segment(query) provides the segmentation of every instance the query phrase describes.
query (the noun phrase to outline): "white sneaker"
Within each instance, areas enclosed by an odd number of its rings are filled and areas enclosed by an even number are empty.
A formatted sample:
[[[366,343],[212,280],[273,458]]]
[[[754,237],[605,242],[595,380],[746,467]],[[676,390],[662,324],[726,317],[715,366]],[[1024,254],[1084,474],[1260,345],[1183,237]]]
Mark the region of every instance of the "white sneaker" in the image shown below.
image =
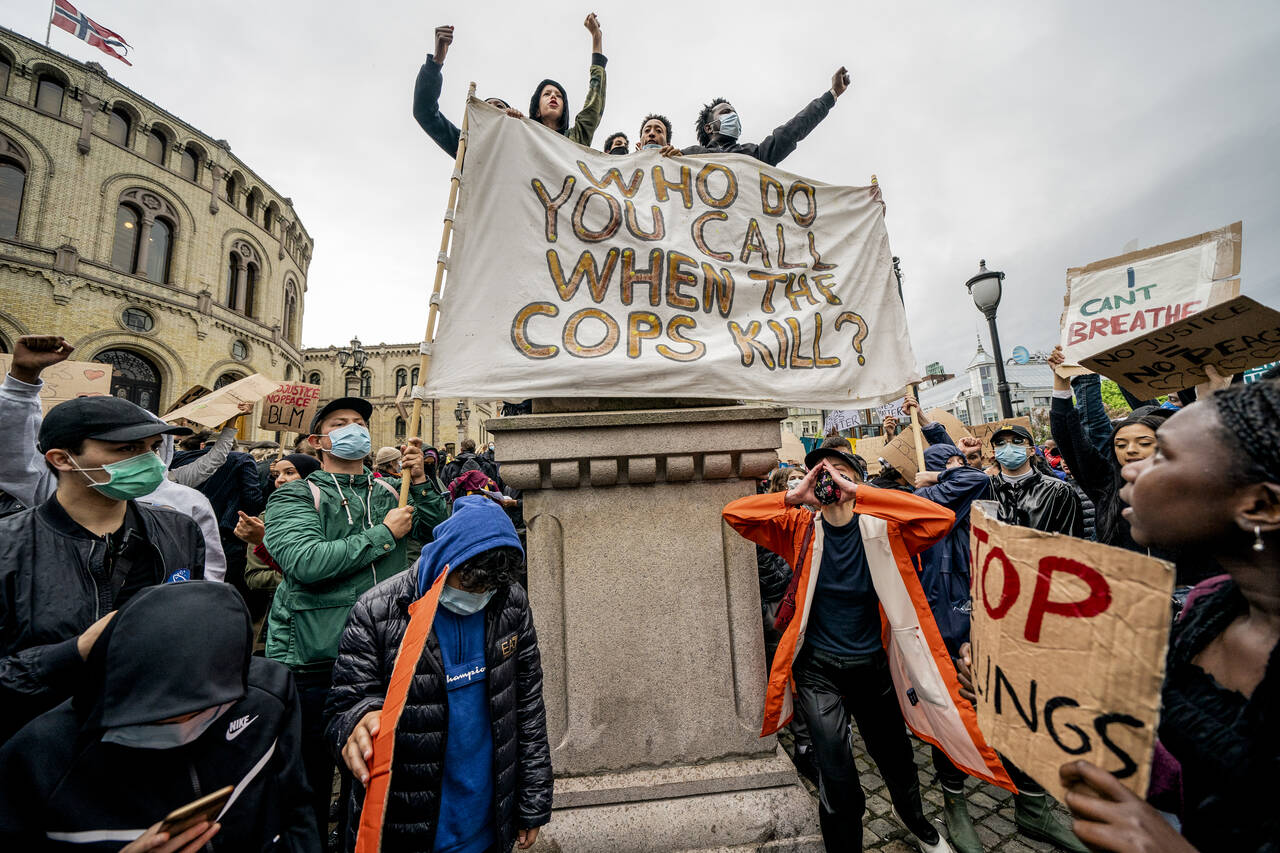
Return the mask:
[[[940,829],[938,833],[939,839],[937,843],[933,844],[926,843],[910,830],[894,808],[892,812],[895,818],[906,830],[909,838],[924,853],[954,853],[953,849],[949,844],[944,833]],[[940,822],[935,820],[934,823],[943,826]]]

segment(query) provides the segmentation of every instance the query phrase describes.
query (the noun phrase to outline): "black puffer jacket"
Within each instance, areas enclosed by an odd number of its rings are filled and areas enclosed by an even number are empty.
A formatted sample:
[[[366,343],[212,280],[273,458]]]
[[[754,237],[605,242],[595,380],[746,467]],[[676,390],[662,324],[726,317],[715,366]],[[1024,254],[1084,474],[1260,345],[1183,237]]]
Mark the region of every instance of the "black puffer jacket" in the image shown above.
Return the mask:
[[[494,820],[500,852],[511,850],[518,829],[544,825],[550,821],[553,783],[542,691],[542,672],[536,635],[526,593],[514,583],[492,597],[485,610],[485,645],[494,757]],[[448,713],[440,647],[432,631],[400,717],[383,833],[383,851],[428,851],[433,849],[439,814]],[[327,740],[341,767],[341,749],[363,715],[382,707],[396,655],[409,621],[408,605],[416,598],[416,572],[411,569],[375,586],[362,595],[351,612],[342,637],[325,712]],[[356,782],[348,805],[350,817],[345,849],[353,850],[364,791]]]
[[[1051,475],[1042,474],[1034,470],[1030,476],[1014,482],[1007,481],[1000,473],[991,477],[991,495],[999,505],[998,520],[1004,523],[1082,538],[1084,532],[1083,513],[1080,501],[1071,486]]]
[[[94,622],[122,604],[124,596],[115,592],[120,579],[107,579],[107,545],[72,520],[54,496],[39,506],[0,519],[0,744],[31,719],[70,697],[82,665],[76,639]],[[205,550],[203,534],[191,517],[169,509],[129,502],[128,509],[144,536],[151,576],[143,578],[141,569],[130,573],[129,580],[145,586],[181,578],[196,580],[204,577]]]

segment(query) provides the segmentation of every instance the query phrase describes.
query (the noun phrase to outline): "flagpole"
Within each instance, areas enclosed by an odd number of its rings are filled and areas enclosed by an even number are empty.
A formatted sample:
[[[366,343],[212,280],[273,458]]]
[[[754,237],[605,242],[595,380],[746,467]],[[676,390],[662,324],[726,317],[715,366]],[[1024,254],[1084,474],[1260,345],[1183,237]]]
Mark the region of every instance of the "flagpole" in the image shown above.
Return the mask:
[[[50,47],[52,21],[55,13],[55,0],[51,0],[50,7],[49,16],[47,24],[45,46]]]
[[[418,374],[423,385],[415,385],[412,390],[413,406],[410,422],[413,437],[420,438],[423,402],[426,397],[425,382],[438,314],[438,308],[448,256],[463,165],[468,138],[468,114],[464,108],[463,119],[442,233],[432,294],[430,299],[427,325],[421,347]],[[406,472],[402,472],[399,503],[401,507],[407,505],[409,493],[410,478]],[[475,81],[470,83],[467,99],[468,106],[476,91]]]

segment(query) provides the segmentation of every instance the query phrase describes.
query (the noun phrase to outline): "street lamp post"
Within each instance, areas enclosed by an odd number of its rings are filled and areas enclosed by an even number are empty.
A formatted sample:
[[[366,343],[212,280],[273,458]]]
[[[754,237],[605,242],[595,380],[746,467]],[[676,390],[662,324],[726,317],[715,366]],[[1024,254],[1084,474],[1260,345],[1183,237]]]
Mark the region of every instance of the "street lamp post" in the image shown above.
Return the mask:
[[[978,274],[966,281],[966,287],[973,299],[976,306],[984,315],[988,321],[997,375],[997,387],[1002,419],[1009,419],[1013,416],[1009,388],[1006,377],[1004,361],[999,341],[996,316],[1002,293],[1002,281],[1005,277],[1005,273],[998,271],[988,271],[985,265],[985,260],[981,260]]]
[[[458,402],[454,412],[458,425],[458,444],[460,448],[462,442],[467,438],[467,425],[469,418],[469,411],[465,401],[461,399]]]
[[[345,369],[346,396],[359,396],[361,375],[368,359],[368,352],[364,350],[357,336],[350,341],[350,350],[338,350],[337,357],[340,367]],[[347,368],[349,362],[351,366]]]

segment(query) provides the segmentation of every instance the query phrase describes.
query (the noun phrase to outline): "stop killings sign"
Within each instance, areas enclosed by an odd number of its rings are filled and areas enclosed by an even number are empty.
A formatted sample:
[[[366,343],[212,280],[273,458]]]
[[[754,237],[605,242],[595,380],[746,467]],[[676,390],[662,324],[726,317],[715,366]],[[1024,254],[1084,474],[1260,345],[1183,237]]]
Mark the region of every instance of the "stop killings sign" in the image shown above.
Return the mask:
[[[1169,631],[1174,572],[1169,563],[1128,551],[1066,536],[1003,524],[995,519],[995,503],[978,502],[971,515],[972,666],[979,726],[988,743],[1058,798],[1064,795],[1057,768],[1071,759],[1085,759],[1109,771],[1141,798],[1148,790]]]

